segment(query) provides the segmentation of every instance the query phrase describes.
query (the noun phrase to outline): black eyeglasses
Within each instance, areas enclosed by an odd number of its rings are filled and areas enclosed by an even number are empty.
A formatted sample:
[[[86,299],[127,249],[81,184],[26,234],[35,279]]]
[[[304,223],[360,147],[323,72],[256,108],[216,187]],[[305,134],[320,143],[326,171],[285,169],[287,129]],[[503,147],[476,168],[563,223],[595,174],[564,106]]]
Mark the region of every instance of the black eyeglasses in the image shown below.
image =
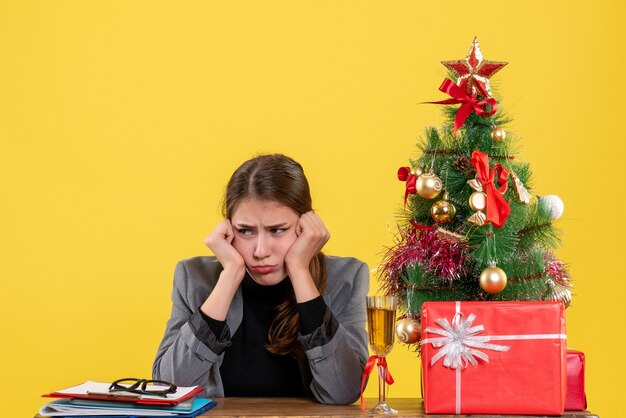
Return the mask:
[[[149,395],[166,397],[168,394],[172,394],[176,392],[177,386],[169,382],[158,380],[152,380],[132,378],[123,378],[115,381],[110,385],[109,392],[126,392]]]

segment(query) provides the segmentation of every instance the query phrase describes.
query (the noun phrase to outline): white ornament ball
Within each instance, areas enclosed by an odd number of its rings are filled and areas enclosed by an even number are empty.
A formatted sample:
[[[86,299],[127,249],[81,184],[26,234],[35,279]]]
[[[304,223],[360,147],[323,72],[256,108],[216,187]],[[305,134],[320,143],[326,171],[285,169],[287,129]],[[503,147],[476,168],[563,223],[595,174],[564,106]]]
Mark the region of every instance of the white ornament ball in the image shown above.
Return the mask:
[[[549,211],[551,220],[555,220],[559,219],[562,215],[564,211],[564,204],[560,197],[556,195],[548,195],[540,197],[539,203]]]

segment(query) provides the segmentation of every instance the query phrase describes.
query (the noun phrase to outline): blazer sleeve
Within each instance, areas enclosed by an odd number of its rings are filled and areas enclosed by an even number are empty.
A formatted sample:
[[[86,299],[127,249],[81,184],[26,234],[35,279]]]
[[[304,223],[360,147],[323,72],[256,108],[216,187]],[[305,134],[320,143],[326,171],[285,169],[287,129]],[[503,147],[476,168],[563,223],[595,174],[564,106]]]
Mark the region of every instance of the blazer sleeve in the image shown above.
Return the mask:
[[[169,319],[153,365],[153,378],[168,381],[180,386],[193,386],[197,385],[203,387],[207,396],[223,396],[223,387],[219,370],[220,354],[230,342],[230,336],[227,329],[227,338],[223,335],[218,339],[211,331],[208,325],[201,315],[197,306],[192,306],[188,296],[198,289],[193,289],[184,261],[177,263],[174,275],[174,282],[172,294],[172,311]]]
[[[331,295],[322,325],[311,334],[298,336],[308,360],[312,375],[311,390],[316,399],[321,403],[330,404],[350,404],[358,400],[363,369],[368,357],[366,323],[366,308],[365,299],[369,289],[369,270],[366,264],[355,259],[350,259],[355,261],[336,273],[338,277],[329,276],[328,280],[336,280],[340,283],[338,291]]]

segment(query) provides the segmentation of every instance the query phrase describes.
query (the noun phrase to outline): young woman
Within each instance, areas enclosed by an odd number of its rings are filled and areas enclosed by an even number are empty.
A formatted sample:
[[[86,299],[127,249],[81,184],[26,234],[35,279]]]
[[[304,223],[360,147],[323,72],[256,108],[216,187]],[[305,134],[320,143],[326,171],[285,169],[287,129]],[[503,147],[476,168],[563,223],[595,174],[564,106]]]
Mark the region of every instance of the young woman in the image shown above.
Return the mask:
[[[357,259],[326,256],[320,251],[330,236],[319,216],[313,212],[309,186],[301,165],[285,155],[262,155],[245,162],[235,171],[228,184],[224,201],[224,220],[205,238],[205,243],[216,256],[197,257],[179,262],[175,269],[171,316],[153,366],[153,377],[182,386],[204,386],[206,396],[314,396],[320,403],[347,404],[359,399],[362,372],[368,355],[367,345],[365,297],[369,288],[369,275],[367,265]]]

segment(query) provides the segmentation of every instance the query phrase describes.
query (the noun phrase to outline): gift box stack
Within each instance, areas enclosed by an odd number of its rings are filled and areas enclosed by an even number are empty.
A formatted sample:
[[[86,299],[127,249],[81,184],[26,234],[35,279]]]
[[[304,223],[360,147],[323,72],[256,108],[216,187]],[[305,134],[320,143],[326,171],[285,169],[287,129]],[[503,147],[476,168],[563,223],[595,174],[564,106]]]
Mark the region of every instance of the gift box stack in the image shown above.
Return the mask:
[[[572,296],[571,278],[565,264],[554,254],[560,244],[557,224],[565,205],[557,195],[539,194],[531,188],[531,166],[517,158],[519,139],[506,128],[510,120],[491,91],[490,79],[508,63],[485,59],[475,38],[465,59],[442,62],[450,73],[438,89],[446,96],[441,100],[423,102],[443,106],[447,120],[440,129],[427,128],[418,145],[419,156],[397,170],[397,179],[404,183],[402,213],[395,244],[388,249],[378,272],[385,292],[398,297],[400,305],[396,332],[399,340],[414,347],[421,356],[424,406],[427,413],[486,414],[561,414],[566,409],[586,409],[584,393],[584,357],[581,352],[566,351],[565,309],[569,307]]]

